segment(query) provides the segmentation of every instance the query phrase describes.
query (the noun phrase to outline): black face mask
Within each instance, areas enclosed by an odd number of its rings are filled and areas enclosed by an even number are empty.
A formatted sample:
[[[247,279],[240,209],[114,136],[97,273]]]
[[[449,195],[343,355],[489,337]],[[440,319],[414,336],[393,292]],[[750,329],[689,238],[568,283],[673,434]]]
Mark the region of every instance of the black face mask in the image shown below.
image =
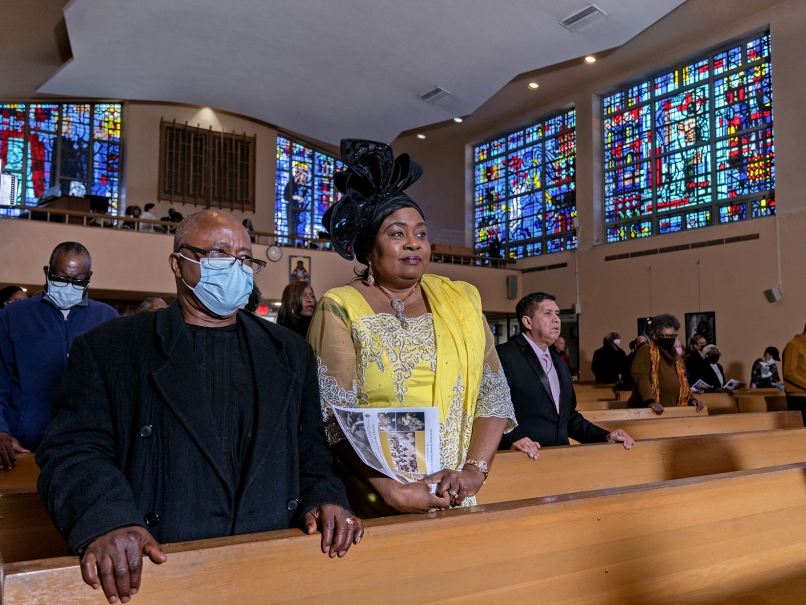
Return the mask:
[[[716,364],[720,358],[720,355],[716,354],[718,355],[711,355],[707,356],[707,361],[712,364]]]
[[[662,338],[658,337],[656,342],[659,347],[668,352],[674,349],[675,338]]]

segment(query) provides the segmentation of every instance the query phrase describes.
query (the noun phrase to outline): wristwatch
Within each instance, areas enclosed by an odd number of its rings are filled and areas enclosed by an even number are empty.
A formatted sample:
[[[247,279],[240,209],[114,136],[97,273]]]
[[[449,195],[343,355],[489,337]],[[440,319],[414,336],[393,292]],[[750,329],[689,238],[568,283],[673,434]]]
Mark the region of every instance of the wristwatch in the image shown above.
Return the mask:
[[[479,471],[483,473],[485,477],[485,482],[489,473],[489,469],[488,464],[484,461],[479,461],[472,459],[466,459],[464,466],[471,465],[476,467]]]

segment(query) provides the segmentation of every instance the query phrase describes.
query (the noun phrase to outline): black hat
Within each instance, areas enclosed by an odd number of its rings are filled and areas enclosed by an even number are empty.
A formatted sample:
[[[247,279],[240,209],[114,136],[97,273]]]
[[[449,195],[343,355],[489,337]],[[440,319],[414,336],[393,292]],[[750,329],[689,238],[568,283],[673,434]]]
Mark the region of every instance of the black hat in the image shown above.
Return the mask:
[[[769,354],[775,361],[780,361],[780,358],[778,349],[774,347],[767,347],[765,350],[765,354]]]
[[[359,262],[365,262],[366,250],[356,250],[356,242],[367,240],[371,230],[379,226],[378,222],[392,211],[405,207],[415,208],[422,217],[422,211],[416,203],[402,192],[421,177],[422,167],[405,153],[395,159],[390,146],[379,142],[356,139],[342,139],[341,144],[341,157],[348,170],[334,174],[334,183],[343,196],[333,207],[329,223],[322,221],[332,238],[333,248],[344,258],[351,261],[357,254]]]

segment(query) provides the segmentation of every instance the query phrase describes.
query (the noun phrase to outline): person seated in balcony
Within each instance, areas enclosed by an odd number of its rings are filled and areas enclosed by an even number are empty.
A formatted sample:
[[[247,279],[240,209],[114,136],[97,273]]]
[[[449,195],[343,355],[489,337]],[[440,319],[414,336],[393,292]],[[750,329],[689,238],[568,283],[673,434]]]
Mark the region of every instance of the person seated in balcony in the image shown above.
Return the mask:
[[[156,204],[150,203],[144,206],[144,210],[140,216],[140,218],[144,219],[155,220],[157,218],[153,212]],[[137,227],[139,231],[144,232],[153,232],[155,229],[155,225],[141,222]]]
[[[17,453],[38,448],[51,417],[51,401],[64,372],[72,343],[77,337],[111,319],[118,317],[118,313],[109,305],[88,299],[88,289],[92,272],[92,260],[89,252],[82,244],[75,242],[64,242],[55,247],[44,270],[46,280],[43,294],[5,306],[0,313],[0,467],[9,470],[15,466]]]
[[[53,419],[36,457],[41,470],[38,484],[39,496],[73,552],[81,555],[81,571],[86,583],[103,590],[109,602],[127,601],[139,587],[143,553],[159,564],[167,559],[158,543],[194,540],[302,526],[310,534],[322,527],[321,548],[332,557],[341,556],[362,537],[363,524],[349,512],[344,487],[332,473],[333,459],[326,445],[319,407],[316,363],[311,349],[301,337],[241,310],[252,290],[254,277],[267,263],[253,258],[248,233],[232,214],[218,210],[206,210],[190,216],[178,226],[168,263],[175,278],[177,301],[167,309],[132,315],[106,324],[76,340],[60,387],[53,400]]]

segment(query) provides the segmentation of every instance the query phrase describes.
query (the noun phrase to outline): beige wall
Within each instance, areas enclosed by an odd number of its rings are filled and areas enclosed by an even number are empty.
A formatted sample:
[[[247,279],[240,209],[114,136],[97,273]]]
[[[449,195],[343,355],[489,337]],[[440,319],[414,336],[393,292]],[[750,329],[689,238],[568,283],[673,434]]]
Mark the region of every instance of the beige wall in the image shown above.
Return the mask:
[[[185,216],[203,208],[199,206],[178,204],[158,201],[160,130],[160,119],[227,132],[233,132],[256,137],[256,161],[257,165],[255,186],[256,204],[255,212],[233,212],[240,219],[251,218],[256,231],[274,231],[274,201],[276,130],[262,123],[211,109],[171,104],[130,102],[125,104],[124,127],[124,165],[125,201],[127,206],[139,205],[142,209],[148,202],[157,204],[156,216],[160,218],[167,215],[170,206]]]
[[[673,313],[683,322],[685,312],[715,311],[718,343],[723,350],[723,365],[730,376],[748,380],[751,363],[770,345],[782,348],[806,323],[806,288],[804,284],[806,211],[806,122],[803,117],[803,96],[806,89],[806,72],[802,68],[806,47],[803,25],[806,21],[806,4],[803,0],[747,2],[743,1],[691,0],[622,47],[604,55],[591,69],[576,62],[517,79],[461,125],[445,124],[426,130],[427,139],[421,142],[408,132],[394,143],[396,151],[406,151],[425,166],[425,176],[414,188],[428,215],[431,232],[463,227],[470,207],[468,170],[465,158],[471,145],[538,119],[543,114],[572,103],[577,109],[577,195],[580,224],[578,253],[560,253],[518,261],[517,268],[567,262],[567,268],[523,274],[522,292],[542,290],[557,294],[560,308],[570,308],[576,300],[575,262],[579,269],[579,299],[585,309],[579,317],[582,379],[591,379],[590,358],[608,330],[620,331],[624,345],[635,336],[637,318],[663,312]],[[772,38],[777,188],[784,299],[770,305],[761,292],[777,284],[775,218],[767,218],[610,245],[602,244],[601,128],[598,118],[601,91],[768,24]],[[605,256],[758,232],[758,240],[609,262],[603,261]],[[523,104],[527,83],[533,77],[541,82],[542,103]],[[571,90],[565,81],[577,82]],[[461,128],[465,136],[452,135]],[[698,288],[697,261],[701,270]]]
[[[172,236],[164,235],[12,219],[0,219],[0,257],[4,259],[4,268],[0,276],[0,285],[17,284],[39,289],[44,282],[42,267],[47,264],[50,252],[59,243],[65,241],[79,241],[88,248],[93,258],[92,290],[124,292],[133,299],[154,295],[172,295],[175,291],[174,279],[168,267],[168,256],[172,249]],[[319,296],[330,288],[343,285],[353,278],[355,264],[342,259],[334,252],[288,248],[283,248],[284,256],[278,263],[269,262],[267,268],[255,278],[264,298],[279,300],[290,275],[289,256],[302,255],[311,257],[312,286]],[[506,276],[521,274],[515,271],[432,263],[429,271],[457,280],[469,281],[478,287],[481,294],[484,310],[488,312],[506,312],[514,309],[514,302],[506,299]],[[254,245],[254,256],[266,259],[267,245]]]

